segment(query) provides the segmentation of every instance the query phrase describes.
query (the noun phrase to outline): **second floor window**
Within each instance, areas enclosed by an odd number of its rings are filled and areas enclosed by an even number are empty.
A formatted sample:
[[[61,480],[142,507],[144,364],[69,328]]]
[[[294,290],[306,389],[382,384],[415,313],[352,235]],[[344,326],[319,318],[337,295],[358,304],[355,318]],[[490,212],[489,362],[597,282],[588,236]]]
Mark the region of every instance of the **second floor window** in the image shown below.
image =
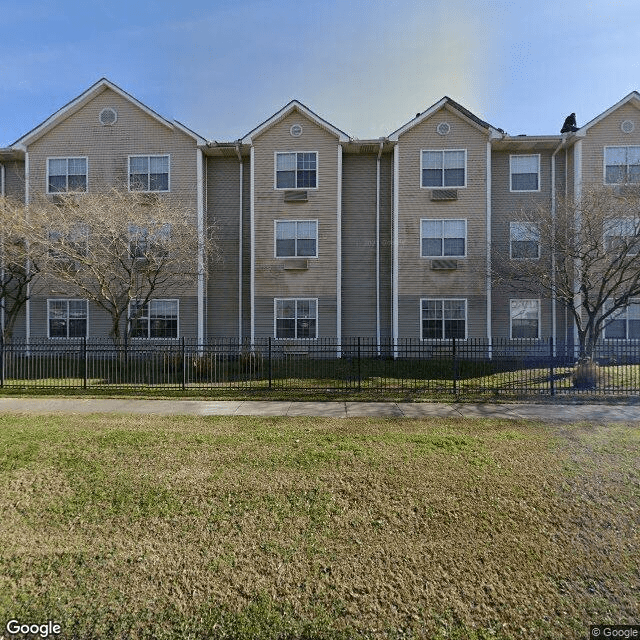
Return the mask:
[[[317,152],[289,152],[287,153],[276,153],[276,189],[297,189],[316,188],[317,184]]]
[[[87,192],[87,158],[52,158],[48,159],[48,164],[47,193],[53,194],[60,193]]]
[[[287,221],[275,220],[276,230],[276,257],[317,257],[317,221],[310,220],[296,221]]]
[[[466,187],[466,150],[423,150],[421,156],[421,187],[444,188]]]
[[[510,257],[513,259],[523,260],[528,259],[539,259],[539,245],[540,235],[538,225],[534,223],[524,222],[510,222]]]
[[[605,180],[605,184],[640,183],[640,146],[604,147]]]
[[[540,185],[539,175],[540,173],[540,155],[510,155],[510,161],[511,191],[539,191]]]
[[[129,159],[129,188],[131,191],[154,192],[164,192],[169,191],[169,179],[170,175],[169,166],[169,155],[151,155],[149,156],[131,156]]]
[[[466,253],[466,219],[439,220],[423,219],[421,222],[421,257],[465,257]]]
[[[167,223],[156,225],[151,229],[133,224],[130,224],[128,229],[130,257],[138,259],[139,258],[155,259],[169,257],[168,247],[171,235],[171,225]]]

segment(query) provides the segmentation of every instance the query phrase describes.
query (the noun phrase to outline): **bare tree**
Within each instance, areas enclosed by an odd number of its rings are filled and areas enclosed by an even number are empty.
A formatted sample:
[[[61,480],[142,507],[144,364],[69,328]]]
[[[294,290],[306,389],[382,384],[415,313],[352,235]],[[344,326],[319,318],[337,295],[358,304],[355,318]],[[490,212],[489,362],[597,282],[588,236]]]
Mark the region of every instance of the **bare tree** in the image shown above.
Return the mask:
[[[11,337],[17,319],[31,296],[36,292],[35,286],[39,274],[47,261],[38,244],[38,240],[42,235],[43,226],[42,221],[37,214],[28,215],[24,203],[5,197],[0,197],[0,217],[2,221],[0,232],[0,326],[2,338],[7,339]]]
[[[493,269],[496,280],[515,290],[542,295],[550,299],[555,298],[566,310],[575,323],[579,347],[579,360],[586,361],[592,360],[595,347],[607,326],[620,317],[633,298],[640,296],[640,191],[635,184],[613,187],[592,187],[584,189],[579,199],[558,198],[555,207],[539,204],[523,207],[516,216],[519,222],[512,228],[510,252],[494,252]]]
[[[217,250],[212,231],[205,231],[199,235],[195,213],[166,196],[113,189],[107,192],[75,195],[57,195],[53,202],[44,199],[36,204],[41,216],[47,220],[47,233],[41,235],[42,252],[48,255],[46,276],[64,284],[77,295],[94,303],[109,315],[111,322],[110,335],[117,344],[139,317],[150,300],[157,295],[184,293],[204,272],[207,257],[216,256]]]

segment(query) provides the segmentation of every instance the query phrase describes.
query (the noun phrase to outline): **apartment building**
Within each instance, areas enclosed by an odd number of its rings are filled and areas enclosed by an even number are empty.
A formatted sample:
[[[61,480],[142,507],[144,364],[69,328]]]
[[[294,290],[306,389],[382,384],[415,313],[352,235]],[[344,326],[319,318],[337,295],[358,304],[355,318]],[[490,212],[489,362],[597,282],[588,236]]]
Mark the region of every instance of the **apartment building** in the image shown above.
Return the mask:
[[[510,135],[486,122],[446,96],[396,131],[376,139],[357,140],[294,100],[235,142],[210,142],[176,122],[164,118],[104,78],[6,149],[0,149],[1,193],[28,201],[62,192],[89,192],[109,185],[132,189],[132,175],[150,194],[179,200],[198,229],[214,225],[221,255],[209,264],[194,288],[164,293],[144,310],[149,329],[139,339],[190,337],[201,341],[214,338],[297,340],[361,337],[373,340],[531,338],[573,339],[572,323],[556,301],[524,294],[508,283],[494,282],[491,266],[498,259],[549,261],[531,227],[517,218],[524,204],[553,205],[556,194],[579,195],[586,185],[640,180],[640,94],[633,92],[576,131],[546,136]],[[52,289],[32,298],[13,335],[54,339],[61,336],[50,327],[70,326],[73,317],[74,334],[101,338],[109,333],[105,316],[69,291]],[[625,324],[625,338],[640,337],[633,304]],[[156,326],[164,327],[162,335],[153,334]]]

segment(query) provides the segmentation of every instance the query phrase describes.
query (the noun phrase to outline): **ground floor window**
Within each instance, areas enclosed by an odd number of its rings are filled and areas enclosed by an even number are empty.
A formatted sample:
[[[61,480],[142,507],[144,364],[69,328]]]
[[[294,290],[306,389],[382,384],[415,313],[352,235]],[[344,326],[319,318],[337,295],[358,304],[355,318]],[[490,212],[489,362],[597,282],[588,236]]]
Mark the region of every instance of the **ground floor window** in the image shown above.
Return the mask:
[[[275,311],[275,338],[317,338],[317,299],[280,299],[276,298],[274,301]]]
[[[421,299],[421,333],[422,339],[448,339],[457,338],[466,339],[467,316],[467,299]]]
[[[47,302],[48,326],[48,334],[49,338],[72,338],[87,337],[88,321],[88,304],[87,300],[77,299],[49,299]]]
[[[605,327],[604,334],[605,339],[612,339],[616,340],[629,339],[640,339],[640,300],[632,300],[629,305],[614,312]]]
[[[178,338],[179,305],[177,299],[155,299],[143,304],[137,300],[130,303],[130,335],[134,338]]]
[[[513,339],[524,339],[522,338],[536,339],[540,339],[540,301],[535,299],[510,299],[510,337]]]

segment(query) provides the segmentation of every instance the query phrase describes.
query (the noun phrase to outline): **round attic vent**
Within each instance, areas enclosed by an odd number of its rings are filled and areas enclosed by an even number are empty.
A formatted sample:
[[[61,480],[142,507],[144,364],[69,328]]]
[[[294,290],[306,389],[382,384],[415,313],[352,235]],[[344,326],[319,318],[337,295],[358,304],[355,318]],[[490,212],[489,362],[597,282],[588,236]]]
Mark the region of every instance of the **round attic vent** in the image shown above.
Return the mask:
[[[115,109],[111,108],[105,108],[100,112],[99,117],[99,122],[104,126],[113,125],[117,120],[117,113]]]
[[[626,120],[621,123],[620,127],[622,131],[626,134],[632,133],[633,132],[635,128],[635,123],[630,120]]]
[[[436,130],[439,135],[446,135],[450,133],[451,127],[448,122],[442,122],[437,125]]]
[[[302,133],[302,126],[299,124],[295,124],[291,126],[290,131],[291,136],[296,137],[300,137]]]

